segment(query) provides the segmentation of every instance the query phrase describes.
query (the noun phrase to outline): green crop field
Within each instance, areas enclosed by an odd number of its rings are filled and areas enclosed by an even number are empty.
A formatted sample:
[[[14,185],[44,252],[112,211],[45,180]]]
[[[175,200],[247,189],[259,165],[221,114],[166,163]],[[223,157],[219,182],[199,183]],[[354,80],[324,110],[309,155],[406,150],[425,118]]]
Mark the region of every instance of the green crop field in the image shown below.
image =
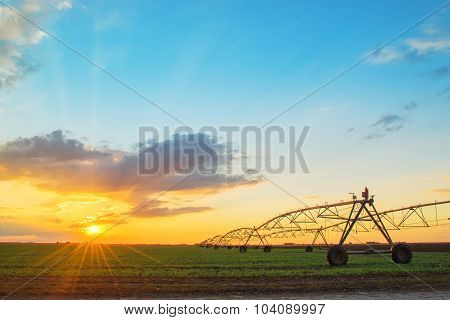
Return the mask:
[[[450,285],[450,252],[415,252],[411,263],[407,265],[395,265],[388,254],[362,255],[350,255],[347,266],[331,268],[327,263],[325,250],[316,250],[312,253],[307,253],[302,249],[290,249],[276,248],[270,253],[265,253],[260,249],[250,249],[243,255],[236,249],[208,249],[191,246],[101,245],[51,244],[0,244],[0,294],[4,296],[14,292],[8,298],[110,298],[125,297],[132,298],[218,296],[239,293],[246,295],[271,295],[329,290],[387,289],[392,288],[406,289],[412,287],[424,286],[423,282],[447,289]]]

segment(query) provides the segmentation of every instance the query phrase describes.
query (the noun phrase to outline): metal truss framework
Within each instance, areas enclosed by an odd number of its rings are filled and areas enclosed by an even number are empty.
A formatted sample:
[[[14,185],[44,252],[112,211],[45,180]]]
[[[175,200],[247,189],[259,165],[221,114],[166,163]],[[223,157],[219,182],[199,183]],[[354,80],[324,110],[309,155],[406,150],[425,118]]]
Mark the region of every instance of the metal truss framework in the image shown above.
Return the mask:
[[[215,246],[213,247],[224,246],[229,247],[246,245],[250,241],[254,240],[259,245],[269,245],[265,237],[261,236],[258,231],[253,228],[238,228],[228,232],[223,235],[219,235],[206,240],[199,244],[202,246]]]
[[[438,206],[450,203],[450,201],[433,202],[379,212],[375,208],[373,196],[369,197],[367,187],[362,194],[362,199],[358,199],[354,194],[352,201],[343,201],[336,203],[320,205],[293,210],[286,212],[268,220],[256,227],[250,228],[239,228],[203,241],[200,246],[230,247],[237,246],[270,246],[268,238],[279,239],[305,237],[309,235],[313,237],[312,245],[316,244],[317,240],[321,239],[325,245],[329,246],[326,236],[326,232],[333,231],[341,233],[339,245],[343,245],[351,232],[369,232],[374,229],[379,231],[392,248],[394,244],[388,230],[397,230],[418,227],[431,227],[431,221],[425,217],[423,208],[435,206],[435,221],[438,225],[437,210]]]

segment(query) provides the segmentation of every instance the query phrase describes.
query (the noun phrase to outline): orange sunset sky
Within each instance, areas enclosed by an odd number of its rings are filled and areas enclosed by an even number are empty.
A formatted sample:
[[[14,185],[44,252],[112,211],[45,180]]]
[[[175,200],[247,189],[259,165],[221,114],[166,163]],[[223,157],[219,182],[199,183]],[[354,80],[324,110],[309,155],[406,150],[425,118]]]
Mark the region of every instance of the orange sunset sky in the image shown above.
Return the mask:
[[[379,211],[409,205],[450,199],[450,8],[444,9],[379,50],[373,49],[438,6],[439,1],[418,1],[413,7],[406,1],[352,3],[350,11],[336,2],[317,3],[289,0],[284,6],[256,1],[192,1],[174,6],[164,1],[136,1],[133,6],[121,2],[99,1],[17,0],[8,2],[12,7],[0,6],[0,241],[71,242],[89,241],[116,225],[95,241],[105,243],[136,243],[193,244],[235,228],[257,226],[266,220],[289,209],[350,199],[349,191],[359,195],[367,185]],[[287,133],[290,127],[296,127],[297,137],[305,126],[311,128],[301,149],[308,167],[307,173],[297,160],[293,171],[287,169],[275,174],[263,167],[256,170],[242,170],[242,160],[270,161],[289,153],[289,144],[274,143],[269,154],[258,154],[252,137],[246,149],[237,135],[229,142],[220,134],[210,140],[211,148],[222,158],[218,168],[231,164],[240,169],[229,174],[219,170],[209,175],[195,174],[189,177],[177,174],[138,175],[139,126],[150,126],[159,130],[189,124],[195,137],[202,126],[260,126],[269,123]],[[438,211],[439,227],[409,229],[393,232],[394,241],[450,241],[450,227],[444,223],[450,216],[450,206],[442,206]],[[325,82],[372,51],[370,55],[349,72],[316,91]],[[352,242],[382,240],[377,232],[359,235]],[[311,237],[278,241],[308,243]],[[431,220],[436,218],[432,206],[425,214]],[[231,152],[224,154],[228,142],[232,145]],[[40,27],[29,23],[21,14],[32,20]],[[338,235],[330,233],[330,240],[335,241]],[[173,135],[165,141],[173,146]]]

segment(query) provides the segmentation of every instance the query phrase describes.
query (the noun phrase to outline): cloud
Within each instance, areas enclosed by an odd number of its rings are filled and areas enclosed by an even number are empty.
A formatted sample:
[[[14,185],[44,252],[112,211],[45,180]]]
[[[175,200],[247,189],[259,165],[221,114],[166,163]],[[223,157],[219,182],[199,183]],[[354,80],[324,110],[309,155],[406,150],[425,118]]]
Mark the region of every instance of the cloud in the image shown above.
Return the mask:
[[[447,35],[441,34],[437,27],[433,27],[433,29],[427,29],[423,30],[424,34],[420,37],[406,39],[402,42],[396,45],[392,45],[386,46],[381,49],[375,51],[367,60],[369,63],[376,64],[386,64],[405,59],[414,60],[420,59],[433,54],[443,53],[444,54],[450,52],[450,39]],[[365,55],[369,54],[371,52],[366,52]]]
[[[28,52],[42,41],[46,37],[45,33],[37,28],[8,7],[0,5],[0,90],[17,85],[15,84],[37,69],[37,63],[29,56]],[[38,24],[42,24],[51,13],[51,11],[53,1],[35,0],[24,0],[18,1],[15,6],[17,10],[24,13],[30,19],[34,21]]]
[[[14,217],[10,215],[0,215],[0,224],[2,224],[2,220],[5,220],[14,219]],[[1,209],[4,209],[0,207],[0,211],[1,213]],[[5,211],[7,211],[6,209]]]
[[[404,117],[394,114],[388,114],[383,116],[372,124],[370,127],[376,130],[376,131],[362,138],[366,140],[371,140],[381,138],[387,135],[387,134],[401,130],[404,126],[406,121],[406,117]]]
[[[58,3],[56,7],[57,7],[58,10],[68,10],[72,8],[72,4],[71,1],[65,0],[67,1],[62,1]]]
[[[438,92],[436,96],[438,97],[443,96],[449,93],[450,93],[450,85],[448,86],[444,89],[439,92]]]
[[[384,137],[385,135],[386,134],[376,133],[372,133],[374,134],[370,134],[364,137],[365,140],[372,140]]]
[[[435,35],[441,33],[441,29],[438,27],[434,25],[428,25],[423,28],[423,32],[428,35]]]
[[[31,73],[35,72],[38,68],[37,63],[30,58],[26,57],[23,52],[22,46],[3,41],[0,41],[0,90],[10,87],[14,87],[17,83],[23,79]]]
[[[417,109],[419,106],[418,105],[415,101],[411,101],[411,102],[403,106],[403,108],[407,111],[411,111]]]
[[[369,62],[373,64],[384,64],[392,62],[398,60],[402,59],[404,57],[404,53],[398,49],[392,46],[387,46],[383,48],[374,52],[368,59]]]
[[[450,74],[450,68],[447,66],[443,66],[438,68],[437,68],[427,72],[422,73],[422,74],[420,75],[429,77],[432,79],[439,79],[444,77]]]
[[[213,208],[209,207],[185,207],[175,208],[161,207],[158,207],[154,208],[150,208],[139,212],[134,216],[143,218],[150,217],[165,217],[178,215],[182,214],[193,213],[197,213],[209,211],[213,210]]]
[[[60,238],[64,238],[64,234],[58,232],[46,230],[41,228],[37,228],[29,225],[17,223],[7,223],[3,224],[0,224],[0,241],[13,241],[13,239],[21,239],[23,242],[28,240],[23,240],[24,238],[29,239],[28,241],[54,241]]]
[[[24,45],[17,44],[10,41],[4,41],[0,40],[0,90],[8,87],[12,87],[28,75],[37,70],[38,66],[36,62],[25,54],[23,49]],[[39,33],[35,33],[35,38],[29,40],[38,41]],[[0,24],[0,31],[2,27]]]
[[[49,134],[41,136],[36,136],[29,138],[19,138],[7,143],[0,147],[0,162],[8,163],[13,161],[16,162],[25,162],[42,161],[47,164],[55,162],[83,160],[90,160],[110,156],[110,154],[101,152],[94,150],[88,150],[79,140],[67,138],[66,134],[60,129]]]
[[[354,131],[355,129],[355,127],[351,127],[345,131],[349,133]]]
[[[444,38],[446,39],[410,39],[404,40],[409,50],[414,52],[418,55],[421,56],[442,51],[445,52],[450,50],[450,39]]]
[[[84,217],[79,221],[75,223],[70,226],[71,228],[80,229],[84,229],[95,224],[96,225],[102,225],[104,224],[109,225],[113,225],[126,224],[127,222],[124,218],[120,213],[100,213],[93,215]]]
[[[432,190],[433,193],[446,194],[450,194],[450,188],[438,188],[440,189],[436,189]]]
[[[24,45],[37,44],[44,37],[44,33],[24,19],[11,9],[5,6],[0,6],[0,41],[9,41],[10,43],[14,43],[18,45]],[[42,12],[38,4],[30,1],[22,1],[22,10],[29,14],[31,19],[38,19],[38,15]]]
[[[381,117],[381,118],[371,125],[371,127],[375,127],[385,132],[394,132],[400,130],[404,125],[406,118],[395,114],[389,114]]]
[[[184,195],[207,194],[217,193],[227,189],[259,183],[261,179],[257,173],[228,174],[223,170],[234,161],[233,154],[228,154],[225,146],[214,139],[200,134],[185,136],[176,136],[143,149],[139,152],[128,152],[116,150],[101,151],[90,149],[78,140],[67,137],[67,133],[60,129],[49,134],[27,138],[19,138],[0,146],[0,180],[24,178],[39,189],[57,192],[61,194],[85,193],[100,194],[114,198],[118,193],[122,197],[119,201],[126,201],[133,209],[138,207],[162,192],[171,189],[170,193],[180,192]],[[198,168],[204,166],[205,162],[197,161],[188,166],[192,170],[188,175],[178,170],[188,157],[203,159],[206,152],[198,147],[199,141],[203,141],[204,147],[218,159],[207,173],[203,172]],[[160,171],[150,174],[139,174],[138,169],[143,153],[149,152],[149,148],[159,150],[156,154],[160,161]],[[205,208],[188,207],[183,209],[160,209],[148,212],[148,214],[176,214],[187,213],[187,210],[204,210]],[[193,142],[195,147],[185,154],[181,142],[187,140]]]
[[[56,224],[61,224],[64,220],[60,218],[56,217],[46,217],[48,218],[43,218],[44,221],[50,222]]]

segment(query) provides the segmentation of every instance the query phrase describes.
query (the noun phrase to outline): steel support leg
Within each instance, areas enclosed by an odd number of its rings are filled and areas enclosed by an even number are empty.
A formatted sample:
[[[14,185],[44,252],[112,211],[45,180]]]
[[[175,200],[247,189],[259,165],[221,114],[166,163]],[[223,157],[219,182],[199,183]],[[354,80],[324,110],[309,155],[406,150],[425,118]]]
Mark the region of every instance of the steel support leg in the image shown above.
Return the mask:
[[[346,227],[344,230],[340,240],[339,245],[343,245],[360,215],[367,203],[367,201],[364,201],[356,214],[352,221],[351,220],[351,218],[354,207],[353,207],[346,225]],[[347,229],[347,225],[350,223],[349,227]]]

